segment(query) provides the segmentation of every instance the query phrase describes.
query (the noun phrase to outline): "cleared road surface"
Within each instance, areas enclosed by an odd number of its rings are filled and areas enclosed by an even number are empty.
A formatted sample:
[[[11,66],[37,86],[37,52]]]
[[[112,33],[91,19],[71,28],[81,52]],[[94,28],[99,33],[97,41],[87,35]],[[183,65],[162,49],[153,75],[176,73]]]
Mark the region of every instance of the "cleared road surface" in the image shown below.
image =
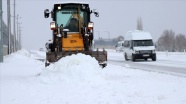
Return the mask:
[[[112,64],[119,65],[125,67],[129,67],[135,69],[140,69],[144,70],[157,72],[169,74],[184,77],[186,77],[186,54],[184,53],[173,53],[157,52],[157,61],[153,61],[150,59],[149,59],[146,61],[142,60],[138,60],[134,62],[130,61],[132,60],[126,61],[125,60],[122,52],[116,52],[112,50],[109,50],[108,53],[108,64]],[[111,54],[109,56],[109,53],[113,53]]]

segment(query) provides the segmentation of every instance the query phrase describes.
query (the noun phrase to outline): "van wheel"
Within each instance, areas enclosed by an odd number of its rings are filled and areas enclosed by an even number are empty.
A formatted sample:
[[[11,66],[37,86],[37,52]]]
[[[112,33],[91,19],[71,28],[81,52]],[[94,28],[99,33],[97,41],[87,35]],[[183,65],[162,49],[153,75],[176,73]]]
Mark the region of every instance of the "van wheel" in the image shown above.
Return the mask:
[[[156,61],[156,57],[152,57],[152,61]]]
[[[128,61],[129,60],[127,54],[125,52],[125,60]]]
[[[133,62],[136,61],[135,57],[136,56],[132,54],[132,60]]]

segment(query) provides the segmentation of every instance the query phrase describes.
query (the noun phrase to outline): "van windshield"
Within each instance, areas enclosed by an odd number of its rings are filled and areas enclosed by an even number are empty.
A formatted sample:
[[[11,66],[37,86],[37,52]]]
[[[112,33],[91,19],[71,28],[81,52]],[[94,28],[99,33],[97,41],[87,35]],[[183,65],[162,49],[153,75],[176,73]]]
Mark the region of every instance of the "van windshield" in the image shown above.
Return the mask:
[[[133,46],[153,46],[153,41],[151,40],[133,40]]]

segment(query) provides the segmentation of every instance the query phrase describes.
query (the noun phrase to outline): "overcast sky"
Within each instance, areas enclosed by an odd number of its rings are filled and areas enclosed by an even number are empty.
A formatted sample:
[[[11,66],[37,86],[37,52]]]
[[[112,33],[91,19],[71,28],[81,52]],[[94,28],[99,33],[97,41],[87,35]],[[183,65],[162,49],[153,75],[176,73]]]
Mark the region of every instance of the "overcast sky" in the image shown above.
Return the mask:
[[[80,2],[86,2],[90,4],[90,9],[96,9],[99,13],[101,17],[96,17],[92,14],[92,20],[94,23],[95,38],[101,37],[104,39],[108,39],[110,33],[110,37],[113,38],[117,37],[121,35],[124,36],[125,33],[130,30],[135,30],[137,26],[137,18],[140,17],[142,18],[143,27],[144,31],[150,32],[155,42],[159,38],[165,29],[172,30],[177,34],[181,33],[186,35],[186,12],[185,14],[186,6],[186,0],[91,0],[82,0]],[[50,28],[50,22],[53,20],[50,18],[44,19],[44,10],[47,9],[51,10],[53,3],[59,2],[60,0],[16,0],[16,14],[19,14],[21,17],[20,21],[22,22],[23,31],[22,32],[23,48],[28,49],[34,49],[45,48],[46,41],[52,38],[52,34]],[[3,20],[7,23],[6,19],[7,17],[6,11],[7,9],[6,4],[7,6],[7,0],[3,0]],[[13,10],[13,0],[11,0],[11,7]],[[11,11],[11,12],[13,16],[13,11]],[[66,0],[61,0],[62,2]],[[76,1],[80,1],[80,0],[76,0]],[[13,24],[13,19],[12,22]]]

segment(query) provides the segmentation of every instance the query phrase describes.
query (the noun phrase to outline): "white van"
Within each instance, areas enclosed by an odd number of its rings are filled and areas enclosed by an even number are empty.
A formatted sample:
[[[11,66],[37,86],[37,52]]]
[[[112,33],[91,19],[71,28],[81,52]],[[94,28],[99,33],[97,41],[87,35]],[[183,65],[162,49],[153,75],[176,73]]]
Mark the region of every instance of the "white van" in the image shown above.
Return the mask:
[[[116,51],[123,52],[123,47],[124,41],[118,41],[118,42],[116,46]]]
[[[131,31],[127,32],[125,36],[124,37],[124,56],[126,61],[130,59],[132,59],[132,61],[135,61],[137,59],[141,59],[148,60],[146,59],[150,58],[154,61],[156,61],[156,56],[155,47],[151,36],[149,32],[140,31],[138,30],[134,30],[136,31]]]

